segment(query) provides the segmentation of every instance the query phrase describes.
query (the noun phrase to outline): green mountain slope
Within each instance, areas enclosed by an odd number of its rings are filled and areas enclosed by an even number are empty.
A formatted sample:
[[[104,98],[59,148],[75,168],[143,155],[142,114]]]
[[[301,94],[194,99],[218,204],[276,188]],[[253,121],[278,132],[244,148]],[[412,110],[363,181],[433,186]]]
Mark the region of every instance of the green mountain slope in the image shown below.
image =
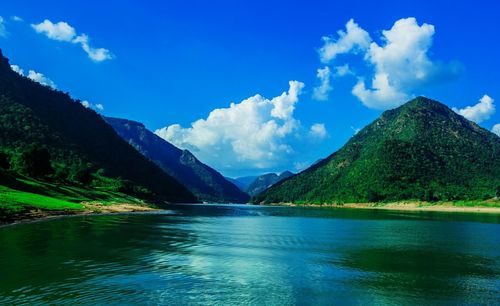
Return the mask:
[[[220,173],[199,161],[192,153],[187,150],[182,150],[178,148],[146,129],[142,123],[124,119],[112,118],[104,118],[115,130],[121,137],[149,159],[156,163],[159,167],[182,183],[202,201],[217,202],[226,202],[245,203],[249,200],[249,196],[232,183],[226,180]]]
[[[360,202],[393,201],[410,199],[434,201],[434,200],[483,199],[492,198],[499,192],[500,180],[500,137],[457,114],[441,103],[423,97],[419,97],[396,109],[384,112],[379,118],[350,139],[340,150],[301,173],[277,184],[253,200],[258,203],[284,202],[309,203]]]
[[[62,184],[75,184],[87,188],[110,187],[125,193],[138,195],[150,199],[178,202],[190,202],[197,200],[186,188],[147,159],[119,137],[115,132],[97,113],[84,107],[67,94],[48,88],[19,75],[11,70],[8,60],[0,52],[0,155],[7,155],[9,171],[28,177],[56,182]]]
[[[259,176],[247,187],[247,193],[252,196],[255,196],[261,193],[273,185],[293,175],[293,173],[289,171],[286,171],[278,175],[278,174],[274,173],[270,173]]]

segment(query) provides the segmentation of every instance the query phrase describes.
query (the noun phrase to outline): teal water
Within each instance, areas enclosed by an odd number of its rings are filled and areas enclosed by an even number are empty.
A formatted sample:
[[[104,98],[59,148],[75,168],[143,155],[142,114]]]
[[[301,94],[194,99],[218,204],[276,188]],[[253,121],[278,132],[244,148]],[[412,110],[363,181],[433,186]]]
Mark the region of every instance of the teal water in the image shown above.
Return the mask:
[[[0,305],[35,304],[98,305],[107,304],[176,305],[197,304],[236,305],[244,304],[261,305],[320,305],[343,304],[367,305],[466,304],[498,304],[500,300],[500,216],[427,213],[401,213],[385,211],[275,207],[197,205],[176,206],[162,213],[75,217],[0,228]]]

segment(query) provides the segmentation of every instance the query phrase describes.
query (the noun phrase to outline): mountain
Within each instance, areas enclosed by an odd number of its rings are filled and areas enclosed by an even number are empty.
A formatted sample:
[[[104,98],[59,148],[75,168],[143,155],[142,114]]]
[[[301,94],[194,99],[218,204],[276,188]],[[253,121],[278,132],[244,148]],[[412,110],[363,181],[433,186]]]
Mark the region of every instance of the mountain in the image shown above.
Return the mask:
[[[385,111],[379,118],[355,135],[339,150],[322,161],[299,174],[277,184],[258,196],[253,201],[257,203],[287,202],[326,203],[394,201],[412,199],[433,201],[437,200],[482,199],[492,198],[500,192],[500,137],[457,114],[441,103],[423,97],[419,97],[393,110]]]
[[[270,173],[266,174],[256,177],[252,183],[246,188],[246,192],[251,196],[255,196],[259,194],[267,189],[273,185],[293,175],[293,173],[289,171],[285,171],[279,175],[275,173]]]
[[[175,178],[184,185],[202,201],[217,202],[224,202],[245,203],[249,200],[249,196],[232,183],[226,180],[220,173],[199,161],[192,153],[187,150],[182,150],[178,148],[146,129],[142,123],[124,119],[112,118],[106,117],[105,119],[125,141],[134,147],[147,158],[156,164],[167,173]]]
[[[257,176],[243,176],[245,177],[229,178],[225,178],[227,179],[234,183],[239,189],[245,192],[247,192],[246,191],[250,185],[252,183],[259,177]]]
[[[118,191],[152,199],[173,202],[193,202],[197,199],[180,183],[147,159],[117,135],[115,131],[94,111],[86,108],[78,101],[73,100],[68,94],[41,85],[12,71],[8,61],[0,52],[0,152],[8,157],[9,171],[28,177],[56,182],[60,184],[77,184],[91,190],[98,188],[105,190]]]
[[[248,186],[248,184],[243,183],[245,182],[240,181],[236,178],[224,177],[226,180],[232,183],[236,186],[242,191],[245,192],[245,191]]]

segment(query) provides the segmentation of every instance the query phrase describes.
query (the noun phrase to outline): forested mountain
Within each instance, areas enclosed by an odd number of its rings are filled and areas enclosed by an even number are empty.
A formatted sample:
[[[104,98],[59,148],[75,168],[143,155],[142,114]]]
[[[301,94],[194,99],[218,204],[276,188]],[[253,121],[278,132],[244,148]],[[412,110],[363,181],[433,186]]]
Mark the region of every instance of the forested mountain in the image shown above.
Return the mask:
[[[484,199],[492,198],[500,192],[500,137],[457,114],[441,103],[423,97],[419,97],[393,110],[385,111],[379,118],[355,135],[339,150],[322,161],[299,174],[277,184],[255,198],[253,202],[262,203],[282,202],[311,203],[368,202],[406,200],[411,199],[433,201],[437,200]]]
[[[249,200],[249,196],[232,183],[226,180],[220,173],[199,161],[192,153],[187,150],[182,150],[178,148],[146,129],[142,123],[124,119],[112,118],[104,118],[116,131],[121,137],[145,156],[159,166],[159,167],[182,183],[202,201],[217,202],[224,202],[245,203]]]
[[[266,174],[256,177],[254,181],[247,187],[246,192],[251,196],[255,196],[259,194],[267,189],[273,185],[293,175],[293,173],[289,171],[286,171],[278,175],[278,174],[274,173],[270,173]]]
[[[0,52],[0,160],[9,171],[28,177],[90,187],[100,187],[113,189],[147,198],[175,202],[189,202],[196,201],[195,197],[181,184],[143,156],[127,143],[94,111],[83,106],[67,94],[39,84],[12,71],[8,61]]]

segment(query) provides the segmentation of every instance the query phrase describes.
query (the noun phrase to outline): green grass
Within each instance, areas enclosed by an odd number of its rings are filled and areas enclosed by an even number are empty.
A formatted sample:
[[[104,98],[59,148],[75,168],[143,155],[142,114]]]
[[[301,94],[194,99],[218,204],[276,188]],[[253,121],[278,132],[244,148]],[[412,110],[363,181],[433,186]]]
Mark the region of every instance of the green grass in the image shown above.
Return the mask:
[[[35,180],[19,176],[14,177],[10,176],[7,186],[4,184],[0,184],[0,218],[12,216],[23,213],[31,209],[38,209],[46,211],[72,210],[76,211],[86,209],[82,202],[97,202],[103,205],[109,205],[118,203],[145,204],[141,200],[117,191],[109,190],[105,188],[91,187],[87,187],[79,185],[66,185],[49,182]]]
[[[4,186],[0,186],[0,211],[3,211],[8,214],[11,213],[16,213],[24,211],[27,206],[46,210],[81,210],[85,208],[82,204],[74,203],[64,200],[54,198],[38,194],[15,190]]]

